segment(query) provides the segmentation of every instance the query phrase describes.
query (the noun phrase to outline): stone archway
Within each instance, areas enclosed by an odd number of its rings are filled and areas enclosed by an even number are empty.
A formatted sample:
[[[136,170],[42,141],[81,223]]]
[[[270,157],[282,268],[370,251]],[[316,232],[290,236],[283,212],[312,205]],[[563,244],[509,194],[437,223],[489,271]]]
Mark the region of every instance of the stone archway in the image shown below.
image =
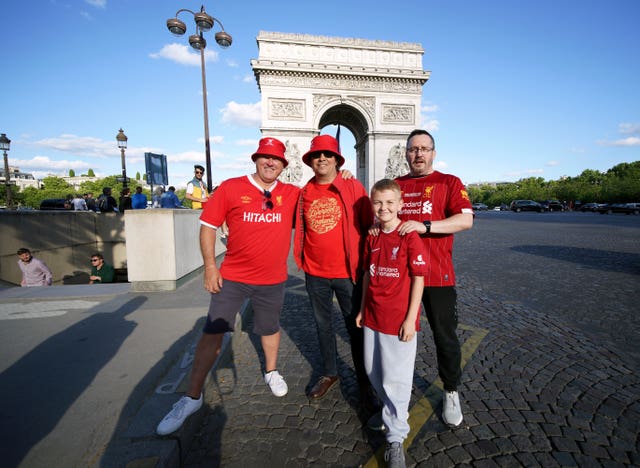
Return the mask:
[[[308,148],[310,141],[326,125],[339,124],[349,129],[354,136],[357,162],[357,176],[368,189],[377,180],[406,173],[404,166],[404,146],[407,135],[418,126],[422,89],[431,73],[422,69],[422,56],[424,52],[420,44],[261,31],[257,38],[259,58],[250,61],[261,93],[262,109],[262,134],[280,138],[287,146],[287,156],[290,163],[281,178],[301,186],[312,174],[311,170],[301,162],[301,157]]]

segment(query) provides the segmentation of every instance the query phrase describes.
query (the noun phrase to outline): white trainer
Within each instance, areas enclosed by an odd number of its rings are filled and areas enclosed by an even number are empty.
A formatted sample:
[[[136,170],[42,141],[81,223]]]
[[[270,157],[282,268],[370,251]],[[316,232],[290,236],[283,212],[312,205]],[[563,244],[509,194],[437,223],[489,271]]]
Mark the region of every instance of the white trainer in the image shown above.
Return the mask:
[[[158,435],[166,435],[174,432],[179,429],[187,418],[189,416],[199,410],[203,403],[203,394],[196,400],[188,396],[183,396],[173,405],[172,409],[162,420],[158,425],[156,431]]]
[[[445,390],[443,394],[443,411],[442,416],[445,423],[452,427],[457,427],[462,423],[463,417],[460,405],[459,396],[457,391],[447,391]]]
[[[275,370],[265,374],[264,378],[265,382],[270,388],[273,394],[277,397],[281,397],[287,394],[288,390],[288,387],[284,379],[277,370]]]

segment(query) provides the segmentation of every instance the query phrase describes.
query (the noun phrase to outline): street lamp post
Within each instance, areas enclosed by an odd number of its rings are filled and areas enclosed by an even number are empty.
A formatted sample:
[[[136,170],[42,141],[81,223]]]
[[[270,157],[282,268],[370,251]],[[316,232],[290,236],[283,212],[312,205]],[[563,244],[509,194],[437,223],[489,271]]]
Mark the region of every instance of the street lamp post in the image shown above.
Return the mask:
[[[122,127],[116,137],[117,142],[119,149],[120,147],[121,155],[122,176],[123,180],[123,188],[127,188],[128,184],[126,172],[125,155],[125,149],[127,148],[127,144],[128,138],[124,133]]]
[[[202,86],[204,117],[205,149],[207,183],[207,189],[210,194],[212,190],[212,179],[210,149],[207,96],[205,69],[205,63],[204,50],[206,47],[206,41],[203,35],[204,32],[211,30],[216,22],[220,25],[221,30],[215,34],[215,40],[222,48],[226,48],[230,46],[232,42],[232,37],[224,31],[224,27],[220,21],[206,13],[204,6],[201,6],[201,10],[197,13],[187,9],[181,9],[176,12],[175,17],[167,20],[167,27],[171,33],[177,36],[183,35],[186,31],[186,24],[177,17],[182,12],[187,12],[193,15],[196,26],[196,34],[189,36],[189,44],[195,49],[200,51],[202,80]]]
[[[10,186],[10,177],[7,152],[10,150],[10,144],[11,140],[7,138],[5,132],[0,135],[0,148],[3,152],[4,160],[4,173],[5,179],[6,199],[5,204],[8,209],[12,209],[13,207],[12,192]]]

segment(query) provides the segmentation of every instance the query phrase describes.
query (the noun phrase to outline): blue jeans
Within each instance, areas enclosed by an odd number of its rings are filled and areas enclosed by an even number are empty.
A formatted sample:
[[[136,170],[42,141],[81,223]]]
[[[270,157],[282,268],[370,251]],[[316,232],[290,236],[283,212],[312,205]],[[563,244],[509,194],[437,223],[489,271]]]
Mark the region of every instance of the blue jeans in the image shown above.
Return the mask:
[[[355,326],[355,319],[360,308],[361,292],[361,283],[355,284],[348,278],[341,278],[335,279],[319,277],[305,274],[307,291],[316,323],[323,366],[322,376],[337,376],[337,350],[335,334],[332,323],[333,309],[333,297],[335,293],[350,339],[351,351],[357,378],[360,384],[369,383],[364,369],[363,348],[363,330]]]

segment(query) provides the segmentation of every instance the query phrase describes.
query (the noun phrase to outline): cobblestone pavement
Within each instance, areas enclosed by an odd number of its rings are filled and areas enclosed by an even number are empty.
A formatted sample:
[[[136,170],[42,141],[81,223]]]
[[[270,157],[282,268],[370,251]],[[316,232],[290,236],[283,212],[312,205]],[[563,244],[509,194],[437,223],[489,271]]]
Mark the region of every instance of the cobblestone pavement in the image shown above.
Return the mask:
[[[459,237],[460,250],[467,256],[475,249],[487,249],[488,260],[479,267],[459,268],[459,335],[463,348],[463,379],[460,389],[465,420],[461,428],[450,429],[440,420],[441,392],[435,369],[435,353],[428,326],[424,321],[417,356],[410,421],[411,433],[406,445],[408,466],[640,466],[640,375],[629,332],[622,338],[615,333],[627,323],[635,334],[638,319],[630,317],[620,326],[615,295],[588,294],[570,277],[561,278],[567,267],[598,274],[602,284],[621,292],[638,281],[638,247],[584,247],[582,260],[573,257],[582,239],[573,239],[554,224],[544,225],[550,218],[535,220],[541,241],[519,243],[519,248],[510,247],[498,258],[492,246],[498,224],[478,216],[474,232]],[[310,403],[304,391],[315,378],[313,369],[319,366],[315,331],[302,276],[290,276],[282,322],[283,332],[278,366],[290,386],[288,396],[274,398],[262,380],[260,345],[251,333],[250,313],[241,331],[236,333],[229,352],[214,371],[214,378],[206,390],[207,412],[203,423],[183,457],[184,467],[308,466],[385,466],[378,455],[385,438],[365,428],[367,416],[358,406],[356,385],[345,331],[337,316],[341,384],[319,401]],[[494,288],[487,276],[495,276],[500,285],[511,273],[521,280],[536,282],[542,276],[554,284],[560,278],[563,295],[554,291],[549,300],[531,300],[524,289],[509,294],[509,287]],[[638,307],[623,300],[623,313],[637,315]],[[583,226],[579,229],[591,229],[603,234],[606,228]],[[526,261],[510,255],[525,253]],[[567,294],[579,295],[578,299],[567,300]],[[580,304],[580,311],[565,305]],[[632,257],[619,255],[627,249]],[[587,256],[602,255],[601,261]]]

